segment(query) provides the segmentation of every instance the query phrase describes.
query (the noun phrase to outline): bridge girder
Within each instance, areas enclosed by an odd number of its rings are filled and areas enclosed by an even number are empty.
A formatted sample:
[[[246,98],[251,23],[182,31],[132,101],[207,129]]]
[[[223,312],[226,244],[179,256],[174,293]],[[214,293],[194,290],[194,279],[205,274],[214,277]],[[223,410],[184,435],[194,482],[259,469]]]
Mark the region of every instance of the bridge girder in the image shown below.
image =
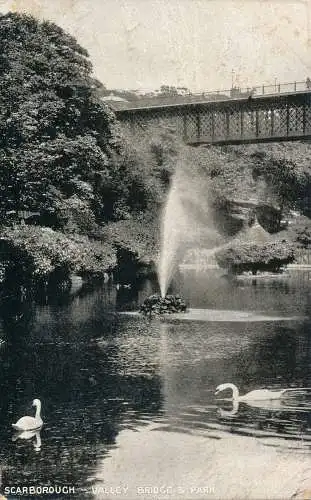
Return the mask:
[[[233,144],[296,140],[306,140],[311,138],[311,91],[277,95],[254,97],[239,99],[158,106],[154,106],[146,108],[130,108],[116,111],[117,118],[135,133],[139,133],[142,129],[162,123],[174,128],[187,144],[193,145],[208,144]]]

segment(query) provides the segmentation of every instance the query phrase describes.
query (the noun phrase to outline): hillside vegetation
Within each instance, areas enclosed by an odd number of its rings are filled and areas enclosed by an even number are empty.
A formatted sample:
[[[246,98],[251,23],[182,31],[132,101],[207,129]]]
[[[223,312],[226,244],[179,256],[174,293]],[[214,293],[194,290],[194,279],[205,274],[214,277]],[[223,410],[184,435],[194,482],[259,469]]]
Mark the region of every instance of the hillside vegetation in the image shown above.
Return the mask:
[[[156,133],[135,139],[122,133],[113,113],[101,98],[100,83],[91,77],[92,66],[87,53],[74,38],[52,23],[39,21],[29,16],[12,13],[0,16],[0,132],[0,207],[1,241],[6,269],[15,268],[16,255],[23,256],[31,271],[32,279],[44,281],[53,272],[66,268],[68,272],[83,272],[98,275],[100,265],[103,272],[115,266],[118,247],[122,246],[139,255],[150,254],[154,245],[157,228],[156,216],[162,203],[178,150],[174,135],[166,129],[158,129]],[[147,230],[149,237],[138,236],[147,224],[154,224],[154,231]],[[97,266],[90,248],[97,254]],[[49,228],[49,232],[40,228]],[[73,258],[74,253],[80,258]]]
[[[38,21],[30,16],[9,13],[0,17],[0,213],[2,260],[0,281],[5,282],[13,274],[32,283],[46,283],[52,275],[76,273],[97,277],[114,268],[125,255],[132,255],[131,259],[147,263],[155,260],[159,246],[159,219],[173,172],[177,169],[185,169],[187,175],[207,196],[219,231],[226,237],[232,236],[254,217],[254,206],[259,223],[271,224],[271,212],[275,220],[273,231],[280,231],[282,218],[290,210],[297,210],[306,217],[300,227],[300,243],[308,247],[310,239],[308,223],[311,213],[310,196],[310,145],[300,143],[258,146],[188,148],[177,138],[173,129],[162,123],[142,129],[140,134],[133,135],[130,130],[121,127],[110,108],[102,101],[102,84],[92,77],[92,66],[86,50],[54,23]],[[253,200],[253,206],[242,210],[240,200]],[[189,204],[199,203],[199,197]],[[292,240],[298,236],[292,231]]]

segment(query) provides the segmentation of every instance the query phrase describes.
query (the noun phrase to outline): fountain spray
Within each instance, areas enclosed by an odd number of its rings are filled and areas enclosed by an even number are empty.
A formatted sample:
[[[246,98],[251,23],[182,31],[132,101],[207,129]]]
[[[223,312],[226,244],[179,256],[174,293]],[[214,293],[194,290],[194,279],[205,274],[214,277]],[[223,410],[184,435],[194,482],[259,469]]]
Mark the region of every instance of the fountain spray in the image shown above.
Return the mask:
[[[163,299],[166,295],[167,291],[176,268],[183,258],[186,249],[193,248],[203,247],[212,251],[216,251],[220,242],[218,232],[214,229],[213,219],[209,205],[208,194],[208,179],[203,180],[190,165],[181,163],[176,167],[176,171],[171,180],[171,184],[162,216],[161,231],[161,241],[160,254],[158,264],[158,277],[161,295]]]

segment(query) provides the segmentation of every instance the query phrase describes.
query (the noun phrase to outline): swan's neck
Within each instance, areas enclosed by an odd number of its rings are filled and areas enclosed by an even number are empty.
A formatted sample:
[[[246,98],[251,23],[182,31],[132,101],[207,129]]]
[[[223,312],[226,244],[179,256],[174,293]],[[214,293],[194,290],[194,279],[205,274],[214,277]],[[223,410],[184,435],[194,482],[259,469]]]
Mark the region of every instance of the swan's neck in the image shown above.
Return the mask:
[[[36,405],[36,412],[35,417],[36,419],[40,419],[41,417],[41,402],[38,402]]]

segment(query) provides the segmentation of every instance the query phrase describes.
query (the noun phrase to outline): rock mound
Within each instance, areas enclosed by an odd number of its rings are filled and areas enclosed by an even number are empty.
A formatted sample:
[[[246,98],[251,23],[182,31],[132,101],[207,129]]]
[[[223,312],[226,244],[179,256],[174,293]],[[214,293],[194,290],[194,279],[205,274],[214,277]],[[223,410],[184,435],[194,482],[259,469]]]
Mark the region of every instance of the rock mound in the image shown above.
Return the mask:
[[[140,312],[146,315],[159,315],[177,313],[182,312],[186,312],[187,308],[186,304],[183,298],[178,295],[168,295],[163,298],[160,295],[156,294],[147,298],[140,307]]]

